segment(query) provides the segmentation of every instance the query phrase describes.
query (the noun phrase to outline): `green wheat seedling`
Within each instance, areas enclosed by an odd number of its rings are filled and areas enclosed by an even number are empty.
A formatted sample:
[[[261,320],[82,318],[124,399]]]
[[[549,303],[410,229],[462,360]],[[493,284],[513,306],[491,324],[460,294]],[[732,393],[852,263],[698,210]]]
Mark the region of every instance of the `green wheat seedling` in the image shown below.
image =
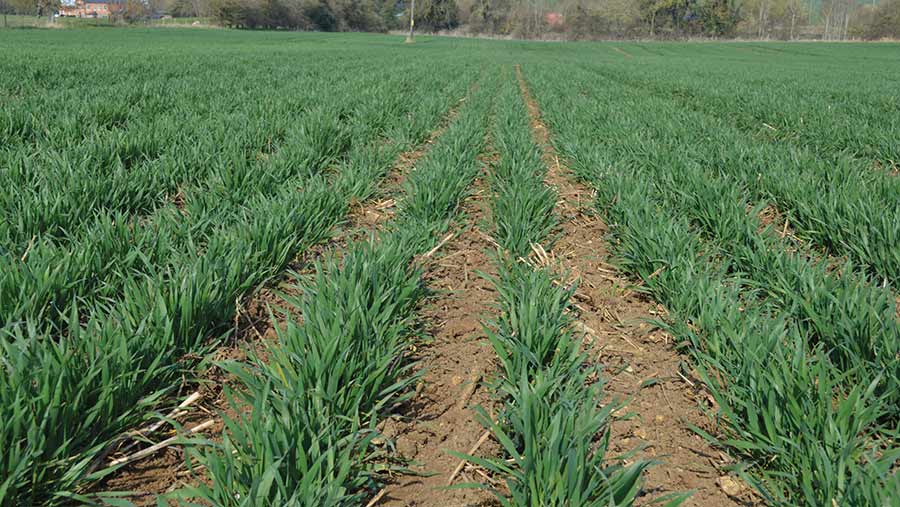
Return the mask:
[[[557,192],[543,182],[546,170],[540,156],[540,152],[532,138],[526,109],[514,80],[508,79],[501,99],[503,106],[498,110],[492,130],[495,148],[499,154],[499,160],[490,167],[490,182],[493,194],[491,205],[494,227],[493,235],[498,243],[514,256],[528,257],[532,245],[552,242],[551,234],[559,223],[554,211],[557,199]]]
[[[492,420],[483,409],[477,409],[482,423],[501,444],[508,459],[460,456],[486,468],[504,479],[508,493],[483,485],[474,486],[491,490],[503,505],[518,506],[568,506],[631,505],[639,489],[641,471],[650,464],[642,461],[625,468],[607,456],[610,418],[616,404],[601,404],[602,384],[590,379],[600,373],[588,366],[579,335],[573,332],[570,300],[576,289],[559,283],[551,272],[497,254],[498,276],[493,280],[502,317],[486,325],[485,332],[501,363],[501,374],[491,385],[504,402],[498,418]],[[500,101],[504,106],[495,117],[492,137],[501,157],[489,170],[492,190],[491,211],[496,241],[514,259],[527,256],[533,244],[545,242],[557,224],[555,214],[556,192],[542,182],[546,171],[530,132],[527,113],[514,80],[509,80]]]
[[[704,435],[745,461],[739,473],[774,505],[888,505],[900,490],[896,475],[891,472],[899,457],[889,422],[895,405],[887,396],[885,380],[890,376],[889,362],[872,363],[891,348],[890,327],[876,324],[891,321],[889,300],[851,270],[839,278],[797,256],[788,255],[761,233],[746,208],[750,183],[748,151],[715,151],[733,154],[724,165],[719,157],[714,170],[705,171],[707,145],[700,141],[685,143],[688,121],[684,116],[665,115],[648,130],[641,119],[626,112],[643,106],[642,97],[590,98],[574,93],[559,93],[559,83],[542,78],[536,89],[548,91],[555,100],[543,101],[550,126],[560,135],[557,147],[579,176],[590,182],[598,192],[598,203],[612,227],[620,267],[643,281],[644,289],[669,310],[669,327],[693,358],[717,404],[710,414],[719,423],[720,435]],[[720,174],[730,177],[741,167],[747,178],[720,179]],[[606,133],[597,143],[596,128]]]
[[[252,415],[229,419],[225,444],[199,458],[211,466],[212,485],[180,493],[185,496],[196,495],[218,505],[279,504],[299,505],[330,504],[361,500],[364,489],[373,487],[377,464],[372,444],[377,418],[410,397],[416,377],[411,371],[412,364],[402,358],[417,332],[413,312],[425,293],[419,270],[411,265],[413,251],[405,241],[385,240],[354,245],[339,261],[335,257],[317,265],[314,277],[301,286],[303,297],[287,303],[296,305],[303,316],[302,326],[289,319],[276,344],[268,348],[265,361],[257,358],[249,365],[229,365],[245,389],[238,394],[237,406],[252,406]]]
[[[206,466],[210,483],[177,492],[172,499],[199,498],[217,505],[357,505],[384,481],[383,472],[399,469],[389,453],[373,445],[379,421],[411,397],[418,377],[406,353],[419,334],[416,311],[426,293],[416,256],[429,250],[445,230],[474,176],[476,149],[471,143],[484,137],[484,121],[489,103],[490,82],[484,84],[486,90],[477,95],[422,162],[418,174],[407,179],[401,213],[382,233],[348,246],[344,252],[316,263],[312,277],[297,280],[300,297],[287,297],[286,302],[303,318],[300,324],[289,318],[283,331],[262,357],[254,356],[250,363],[225,365],[239,380],[243,389],[233,395],[232,405],[239,414],[251,406],[252,415],[227,418],[223,445],[206,445],[193,451],[195,458]],[[465,150],[450,150],[464,142],[471,148]]]
[[[251,78],[235,81],[209,69],[161,84],[152,72],[135,75],[141,86],[114,68],[122,87],[99,86],[61,109],[41,101],[17,106],[0,125],[3,137],[0,205],[0,325],[2,332],[0,399],[5,400],[0,417],[0,505],[38,505],[97,499],[83,487],[110,473],[102,457],[124,432],[139,426],[171,402],[171,393],[194,375],[190,368],[233,329],[235,303],[282,271],[297,253],[326,238],[346,213],[349,201],[370,195],[406,142],[420,142],[468,87],[470,75],[463,72],[450,78],[418,63],[391,68],[372,61],[375,85],[340,75],[359,61],[334,65],[311,59],[303,69],[329,68],[336,74],[298,74],[297,67],[256,63],[265,70]],[[445,69],[452,74],[469,66],[459,60]]]
[[[591,379],[598,375],[597,369],[587,366],[587,356],[581,350],[581,339],[571,328],[570,300],[574,289],[562,287],[548,270],[536,270],[520,262],[500,262],[500,276],[494,280],[499,296],[500,318],[486,327],[486,333],[501,362],[501,374],[492,386],[502,396],[503,406],[496,419],[491,419],[483,409],[478,409],[480,420],[501,444],[508,459],[461,456],[486,468],[504,478],[508,494],[483,485],[477,486],[491,490],[504,506],[584,506],[631,505],[639,491],[641,473],[650,463],[642,460],[624,467],[608,456],[609,426],[616,403],[603,403],[602,383]]]

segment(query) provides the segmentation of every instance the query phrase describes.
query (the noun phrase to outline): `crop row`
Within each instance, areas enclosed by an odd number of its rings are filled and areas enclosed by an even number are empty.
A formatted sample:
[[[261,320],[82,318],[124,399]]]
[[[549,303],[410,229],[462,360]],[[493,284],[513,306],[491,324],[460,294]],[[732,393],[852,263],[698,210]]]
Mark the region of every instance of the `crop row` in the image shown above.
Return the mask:
[[[784,243],[760,227],[750,188],[732,172],[747,167],[710,165],[689,146],[674,147],[667,139],[678,139],[683,125],[665,118],[652,129],[638,131],[633,115],[637,101],[611,85],[605,97],[583,98],[545,72],[529,74],[557,138],[556,145],[578,174],[598,190],[598,204],[613,225],[621,267],[639,279],[654,298],[669,309],[671,330],[689,353],[716,402],[715,416],[722,434],[709,437],[745,461],[740,473],[770,502],[776,505],[887,505],[900,491],[900,481],[892,471],[900,455],[892,437],[896,423],[896,359],[897,328],[892,297],[847,266],[837,275],[804,250],[789,252]]]
[[[462,95],[472,74],[462,66],[457,79],[448,81],[428,68],[361,93],[360,108],[337,120],[321,115],[305,116],[300,125],[312,133],[327,121],[329,137],[312,144],[312,156],[245,168],[222,165],[219,177],[186,189],[184,205],[167,204],[148,218],[99,214],[97,229],[77,243],[41,243],[30,250],[26,259],[4,255],[3,283],[4,337],[0,342],[5,373],[0,380],[0,447],[5,449],[0,466],[0,504],[29,505],[60,502],[81,484],[111,472],[95,461],[119,433],[132,427],[178,385],[192,354],[203,354],[214,341],[228,333],[237,300],[281,270],[299,252],[326,237],[345,214],[350,200],[366,197],[410,141],[422,141],[455,97]],[[378,112],[381,122],[367,114],[376,103],[393,104],[392,110]],[[429,80],[434,80],[432,89],[402,85],[412,79]],[[354,125],[371,121],[380,128],[359,130]],[[360,78],[349,89],[370,86]]]
[[[892,398],[888,405],[893,419],[898,419],[896,391],[900,378],[896,360],[900,345],[900,328],[896,319],[896,307],[892,293],[884,288],[874,286],[850,263],[842,263],[837,269],[819,260],[816,252],[787,252],[783,243],[769,234],[758,234],[762,226],[757,212],[767,203],[754,201],[748,184],[725,172],[706,165],[688,150],[673,150],[669,144],[658,141],[656,133],[633,129],[622,113],[633,105],[629,101],[602,101],[602,120],[597,121],[606,135],[590,147],[592,160],[615,164],[616,168],[637,172],[648,180],[655,190],[651,196],[663,207],[676,211],[686,218],[704,235],[715,242],[720,260],[728,263],[727,271],[743,277],[749,289],[761,291],[768,301],[800,323],[815,340],[822,342],[832,351],[832,358],[845,369],[862,375],[861,380],[868,383],[881,376],[880,389]],[[634,146],[642,146],[640,153],[635,153]]]
[[[900,132],[900,102],[889,91],[897,76],[884,61],[873,58],[851,62],[840,61],[836,56],[837,48],[829,48],[830,55],[801,55],[784,52],[764,56],[748,55],[753,51],[770,49],[763,47],[743,47],[726,55],[718,54],[697,59],[697,48],[672,48],[675,54],[665,58],[654,58],[645,65],[634,65],[633,61],[616,61],[601,67],[588,64],[606,77],[670,100],[689,108],[723,119],[727,123],[764,140],[800,146],[827,157],[848,155],[859,159],[865,168],[876,162],[886,167],[898,164],[900,154],[895,140]],[[865,73],[868,79],[860,80],[855,72]]]
[[[268,78],[245,83],[247,90],[199,83],[217,77],[208,70],[172,83],[145,71],[102,90],[84,90],[84,85],[59,93],[33,93],[4,110],[0,125],[4,138],[2,185],[6,190],[0,198],[2,214],[15,219],[0,223],[0,247],[21,255],[33,236],[39,236],[42,241],[69,239],[91,224],[96,214],[146,215],[166,204],[169,198],[193,188],[214,190],[239,174],[251,174],[263,181],[271,179],[276,186],[290,167],[320,164],[332,153],[318,151],[332,136],[346,141],[385,126],[372,98],[393,98],[377,89],[353,94],[355,83],[332,75],[325,79],[317,74],[283,73],[274,77],[292,85],[277,86]],[[277,100],[260,101],[259,90],[284,96]],[[198,87],[211,95],[200,102],[195,94]],[[386,69],[377,79],[391,81]],[[147,104],[148,100],[165,100],[165,105]],[[352,133],[339,124],[354,124]],[[101,72],[123,72],[102,67]],[[355,123],[342,120],[354,115]]]
[[[506,492],[484,485],[493,492],[504,506],[590,506],[631,505],[639,489],[641,472],[649,463],[642,461],[626,466],[607,457],[611,414],[619,405],[603,402],[603,385],[597,367],[589,365],[581,346],[583,337],[573,329],[573,286],[564,285],[552,268],[535,268],[522,261],[533,245],[549,242],[557,220],[554,211],[557,192],[543,183],[546,170],[531,134],[526,108],[514,79],[507,79],[500,97],[492,137],[500,156],[491,168],[493,234],[500,247],[496,261],[499,274],[493,281],[498,293],[499,319],[486,325],[486,333],[500,361],[500,370],[492,385],[503,404],[495,416],[478,407],[479,418],[501,444],[505,455],[494,458],[464,457],[487,468],[505,480]]]
[[[177,492],[180,498],[199,498],[218,505],[361,505],[383,479],[379,472],[392,469],[390,454],[373,445],[378,422],[412,394],[411,387],[417,379],[406,353],[420,332],[415,312],[427,293],[422,280],[423,268],[416,258],[435,245],[438,235],[446,231],[477,172],[476,157],[482,150],[486,121],[497,79],[488,77],[474,90],[451,125],[405,179],[396,217],[383,231],[316,262],[314,274],[296,279],[301,296],[286,300],[295,313],[302,316],[302,323],[288,316],[278,332],[278,341],[246,363],[225,365],[240,381],[240,387],[229,395],[238,416],[227,418],[223,442],[193,449],[192,456],[205,465],[208,482],[200,480],[197,487]]]
[[[120,297],[125,284],[136,278],[149,275],[162,266],[177,264],[179,258],[192,255],[215,237],[217,229],[240,219],[240,211],[248,200],[273,195],[286,186],[302,186],[307,179],[324,172],[328,165],[340,163],[349,168],[377,165],[408,143],[411,134],[421,136],[437,110],[446,108],[446,94],[427,95],[429,104],[421,106],[431,113],[416,115],[415,123],[402,118],[408,111],[407,95],[395,93],[398,87],[412,93],[411,82],[425,76],[411,73],[366,89],[358,103],[359,108],[340,118],[339,109],[345,106],[341,95],[325,95],[319,101],[318,112],[298,118],[295,131],[306,133],[304,138],[296,138],[265,160],[251,165],[223,161],[210,167],[208,178],[180,188],[180,202],[167,204],[149,216],[144,217],[96,209],[84,211],[90,217],[89,226],[75,235],[60,240],[48,234],[29,240],[27,255],[9,253],[0,258],[4,270],[0,280],[1,324],[39,317],[50,324],[59,324],[74,301],[89,302]],[[73,201],[92,202],[91,197],[67,188],[53,186],[52,191]],[[449,94],[461,95],[459,80],[448,87]],[[391,146],[380,147],[382,135],[388,135],[395,140]],[[13,185],[25,191],[43,186]],[[361,131],[359,126],[367,123],[376,127]],[[92,181],[96,176],[80,175],[80,179]],[[10,217],[23,217],[22,213],[10,213]],[[207,146],[210,153],[216,153],[215,147]],[[29,172],[41,173],[37,166]],[[437,86],[439,81],[424,81]]]
[[[806,149],[759,142],[714,117],[680,107],[670,101],[606,80],[603,85],[577,97],[578,107],[593,108],[593,113],[581,120],[601,134],[597,142],[614,143],[607,122],[616,121],[616,135],[630,134],[641,139],[628,145],[629,158],[616,158],[618,168],[628,164],[653,164],[662,168],[674,157],[683,157],[731,179],[749,190],[748,199],[769,201],[778,209],[786,213],[796,233],[838,256],[846,256],[865,267],[868,272],[879,281],[895,286],[900,275],[900,252],[894,247],[900,240],[900,180],[889,175],[863,168],[845,159],[822,159]],[[577,82],[597,84],[595,72],[574,72]],[[622,117],[612,118],[611,110]]]

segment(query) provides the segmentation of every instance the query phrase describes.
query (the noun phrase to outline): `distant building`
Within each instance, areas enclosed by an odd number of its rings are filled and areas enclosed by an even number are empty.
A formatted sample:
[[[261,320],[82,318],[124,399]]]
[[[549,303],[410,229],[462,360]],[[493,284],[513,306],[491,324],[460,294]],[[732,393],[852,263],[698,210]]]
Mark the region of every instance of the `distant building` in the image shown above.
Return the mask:
[[[59,16],[85,18],[107,18],[111,15],[120,12],[124,6],[123,0],[75,0],[74,4],[64,4],[59,7]]]
[[[563,14],[556,12],[547,12],[544,16],[545,23],[551,27],[561,27],[564,23],[565,19]]]

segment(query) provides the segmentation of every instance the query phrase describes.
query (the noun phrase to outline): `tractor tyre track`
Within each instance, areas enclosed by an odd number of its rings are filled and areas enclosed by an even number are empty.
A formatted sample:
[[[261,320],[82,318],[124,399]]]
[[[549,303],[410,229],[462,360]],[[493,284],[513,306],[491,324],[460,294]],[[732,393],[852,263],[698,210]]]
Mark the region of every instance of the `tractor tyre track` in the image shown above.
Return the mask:
[[[446,451],[468,452],[485,430],[469,406],[492,407],[493,400],[490,392],[482,387],[483,379],[488,378],[496,367],[493,354],[482,330],[482,317],[492,309],[484,303],[495,300],[494,286],[481,274],[494,274],[494,269],[486,251],[491,248],[490,240],[480,229],[480,225],[489,221],[489,208],[484,199],[488,189],[483,177],[479,176],[472,185],[473,193],[462,204],[462,222],[457,227],[457,235],[442,247],[440,256],[432,260],[425,275],[427,286],[435,293],[421,313],[431,340],[415,352],[423,378],[403,418],[396,417],[388,420],[382,429],[386,436],[394,440],[403,457],[412,460],[410,474],[398,476],[387,486],[375,505],[395,507],[430,506],[465,507],[497,505],[489,493],[475,489],[444,489],[459,460]],[[463,469],[457,482],[477,482],[472,469]],[[487,442],[478,450],[481,455],[495,454],[498,450],[495,443]],[[485,156],[480,156],[481,163],[486,165]]]
[[[529,112],[534,138],[543,150],[543,159],[548,169],[545,183],[556,188],[559,195],[557,210],[560,215],[562,234],[553,246],[551,257],[580,282],[575,298],[581,326],[586,335],[587,347],[594,359],[605,367],[605,389],[613,398],[628,402],[612,425],[610,451],[623,454],[636,448],[642,448],[635,458],[656,460],[661,462],[645,471],[643,492],[636,505],[650,505],[654,499],[669,493],[696,491],[683,505],[691,507],[726,507],[758,504],[748,488],[723,470],[732,460],[691,430],[691,425],[708,428],[711,423],[700,407],[709,402],[701,383],[691,380],[687,359],[678,354],[673,338],[647,321],[662,319],[666,314],[665,309],[629,287],[634,286],[606,261],[612,251],[606,240],[608,227],[594,210],[595,196],[591,189],[577,179],[559,158],[552,144],[537,103],[531,95],[517,64],[516,75]]]

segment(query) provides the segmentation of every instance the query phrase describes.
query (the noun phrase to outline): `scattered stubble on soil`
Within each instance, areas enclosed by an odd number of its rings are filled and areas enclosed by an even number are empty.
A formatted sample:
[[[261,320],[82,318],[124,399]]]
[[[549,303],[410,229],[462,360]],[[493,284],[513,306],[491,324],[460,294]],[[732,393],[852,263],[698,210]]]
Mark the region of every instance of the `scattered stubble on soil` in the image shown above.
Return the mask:
[[[431,341],[418,350],[419,367],[424,373],[419,395],[411,401],[403,418],[388,419],[383,429],[386,436],[395,439],[398,450],[405,458],[413,460],[412,470],[423,475],[408,474],[394,479],[377,505],[395,507],[429,506],[468,507],[496,505],[489,493],[471,489],[445,490],[448,478],[460,461],[446,451],[468,452],[484,431],[469,406],[491,407],[491,393],[481,385],[491,375],[494,368],[493,353],[482,332],[482,319],[491,309],[488,303],[495,299],[494,287],[481,274],[494,274],[486,250],[492,246],[478,227],[488,220],[489,209],[484,200],[486,186],[480,176],[473,184],[473,193],[463,204],[464,223],[459,226],[458,235],[442,247],[440,256],[433,260],[424,278],[436,295],[422,312]],[[455,482],[475,482],[482,477],[465,468]],[[494,442],[487,442],[479,449],[479,454],[493,454],[498,450]]]
[[[691,430],[690,426],[709,427],[709,420],[702,412],[700,404],[708,402],[702,384],[678,375],[687,362],[676,350],[674,342],[665,332],[646,321],[661,319],[665,314],[665,309],[630,288],[631,284],[604,261],[610,254],[605,241],[607,226],[594,210],[594,194],[588,187],[578,181],[559,158],[551,143],[548,130],[541,120],[539,106],[530,94],[518,66],[517,77],[528,108],[535,140],[542,148],[544,161],[548,168],[546,183],[556,188],[559,195],[557,210],[561,219],[562,234],[552,247],[551,257],[580,282],[576,298],[580,322],[585,326],[587,346],[595,355],[594,360],[605,367],[605,389],[613,400],[627,400],[627,404],[612,425],[610,450],[618,455],[642,447],[636,458],[659,460],[661,464],[649,468],[644,475],[644,494],[636,505],[650,505],[655,498],[670,493],[696,491],[683,505],[690,507],[721,507],[757,504],[750,491],[721,469],[730,462],[727,455],[717,450]]]
[[[201,399],[186,409],[186,414],[176,419],[182,430],[186,430],[211,419],[215,422],[197,437],[212,437],[216,442],[224,429],[224,421],[218,414],[223,413],[234,417],[237,413],[227,400],[224,389],[226,385],[237,388],[233,378],[214,364],[221,361],[242,361],[247,359],[249,350],[260,357],[264,357],[267,344],[277,339],[269,314],[270,310],[279,307],[281,299],[273,287],[263,287],[241,306],[232,336],[220,346],[213,356],[211,366],[199,375],[200,381],[194,390],[201,394]],[[187,485],[194,478],[186,468],[183,446],[176,444],[167,447],[146,458],[128,464],[93,488],[98,491],[126,491],[132,493],[127,499],[139,507],[156,505],[158,496]],[[156,442],[176,435],[170,425],[167,433],[147,436]],[[186,384],[178,398],[183,398],[193,390]],[[311,252],[307,252],[303,257],[307,258]],[[140,447],[130,450],[135,453]]]

